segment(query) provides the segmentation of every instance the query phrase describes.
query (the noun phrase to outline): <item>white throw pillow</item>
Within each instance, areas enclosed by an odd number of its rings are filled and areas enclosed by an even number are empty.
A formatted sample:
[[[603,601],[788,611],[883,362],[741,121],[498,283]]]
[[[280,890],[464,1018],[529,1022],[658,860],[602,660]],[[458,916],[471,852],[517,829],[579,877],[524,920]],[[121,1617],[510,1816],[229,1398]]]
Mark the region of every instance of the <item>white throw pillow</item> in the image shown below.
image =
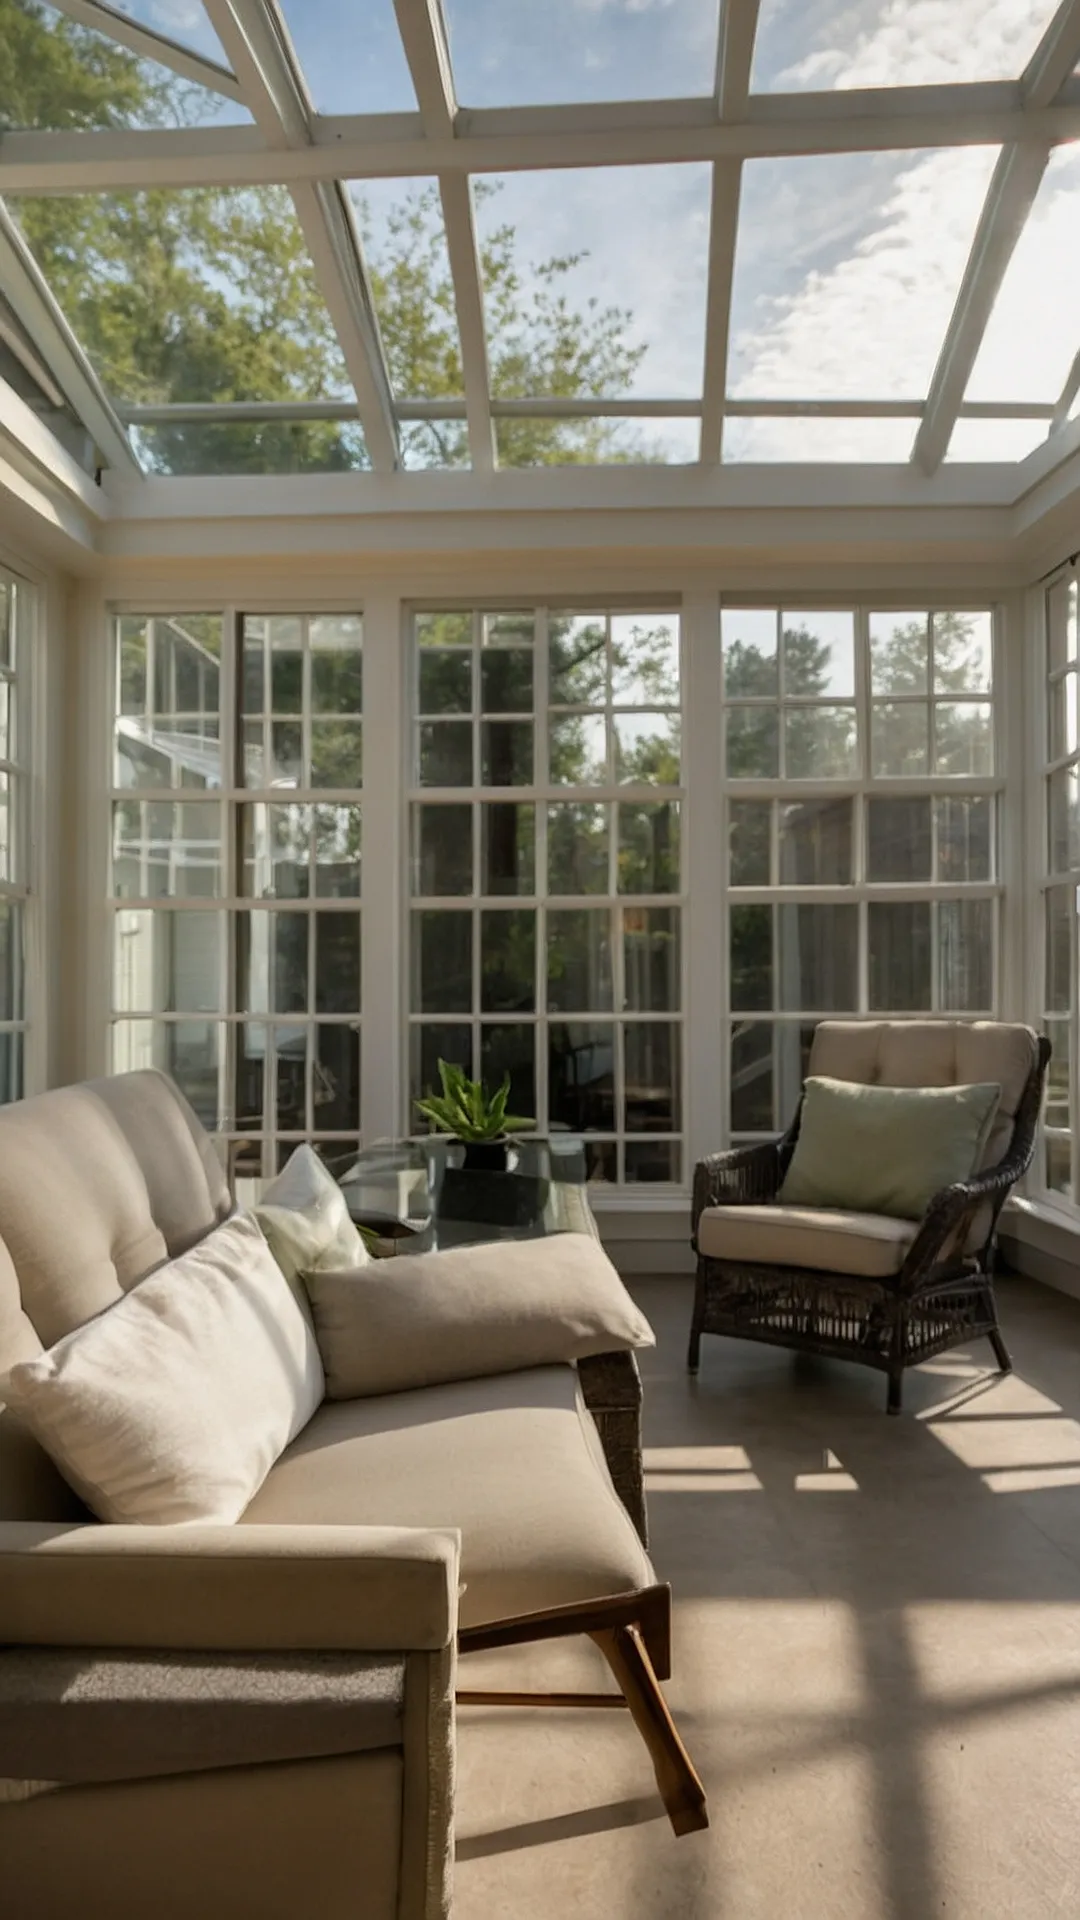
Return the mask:
[[[323,1398],[324,1380],[314,1336],[252,1216],[243,1213],[218,1226],[187,1254],[157,1269],[117,1302],[34,1359],[14,1366],[0,1383],[0,1397],[20,1416],[94,1513],[106,1521],[157,1524],[188,1522],[234,1523],[243,1513],[279,1455],[310,1419]]]
[[[654,1346],[654,1335],[598,1241],[588,1234],[560,1233],[547,1238],[488,1244],[377,1261],[357,1272],[314,1271],[305,1276],[325,1371],[327,1399],[357,1398],[573,1360],[599,1353]]]
[[[295,1150],[282,1172],[267,1186],[253,1211],[274,1257],[306,1313],[309,1309],[299,1275],[322,1266],[350,1269],[367,1265],[370,1256],[360,1233],[349,1216],[344,1194],[311,1147],[303,1144]]]

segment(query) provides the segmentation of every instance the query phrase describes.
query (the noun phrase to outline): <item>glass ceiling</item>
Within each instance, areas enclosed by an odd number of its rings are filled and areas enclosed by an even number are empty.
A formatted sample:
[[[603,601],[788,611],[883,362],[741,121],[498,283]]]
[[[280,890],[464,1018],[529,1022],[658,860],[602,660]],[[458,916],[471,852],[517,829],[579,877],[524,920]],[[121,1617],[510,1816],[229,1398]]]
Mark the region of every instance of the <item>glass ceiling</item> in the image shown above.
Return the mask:
[[[244,29],[220,0],[0,0],[0,305],[20,356],[58,418],[80,410],[100,463],[165,474],[745,463],[1016,464],[1053,441],[1064,457],[1080,440],[1080,8],[1060,0],[659,0],[310,0],[251,0]]]

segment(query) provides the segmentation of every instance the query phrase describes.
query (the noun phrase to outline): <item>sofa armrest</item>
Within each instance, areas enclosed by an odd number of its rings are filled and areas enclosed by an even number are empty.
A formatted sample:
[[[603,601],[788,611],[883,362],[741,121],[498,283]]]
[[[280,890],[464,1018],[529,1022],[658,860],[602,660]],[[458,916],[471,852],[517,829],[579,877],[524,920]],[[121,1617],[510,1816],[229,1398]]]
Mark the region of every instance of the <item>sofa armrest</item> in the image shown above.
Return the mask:
[[[182,1526],[93,1525],[68,1527],[11,1522],[0,1524],[0,1644],[203,1650],[437,1651],[450,1645],[456,1632],[460,1536],[456,1532],[384,1527],[294,1525]]]

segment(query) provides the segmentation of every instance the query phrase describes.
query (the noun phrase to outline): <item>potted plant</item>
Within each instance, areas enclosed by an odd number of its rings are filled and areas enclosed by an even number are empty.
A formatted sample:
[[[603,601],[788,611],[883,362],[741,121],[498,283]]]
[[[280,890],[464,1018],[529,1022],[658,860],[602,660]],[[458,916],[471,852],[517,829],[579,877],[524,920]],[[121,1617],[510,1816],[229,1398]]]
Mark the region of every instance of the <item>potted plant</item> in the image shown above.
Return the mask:
[[[433,1124],[436,1131],[448,1134],[465,1146],[464,1167],[471,1171],[506,1171],[509,1134],[512,1129],[531,1128],[535,1123],[532,1118],[507,1114],[506,1107],[510,1089],[510,1074],[506,1073],[499,1088],[492,1095],[486,1092],[482,1082],[469,1080],[461,1068],[440,1058],[437,1065],[443,1094],[430,1093],[416,1102],[417,1111]]]

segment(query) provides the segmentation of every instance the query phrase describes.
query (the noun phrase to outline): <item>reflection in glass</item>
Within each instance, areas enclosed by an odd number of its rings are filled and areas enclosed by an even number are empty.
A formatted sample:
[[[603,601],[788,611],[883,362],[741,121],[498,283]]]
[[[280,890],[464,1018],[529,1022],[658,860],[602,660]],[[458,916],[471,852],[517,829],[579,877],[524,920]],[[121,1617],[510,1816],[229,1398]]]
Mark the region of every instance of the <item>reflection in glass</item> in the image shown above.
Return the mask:
[[[356,1014],[361,1005],[360,917],[356,911],[346,912],[321,911],[314,916],[315,956],[314,1012]]]
[[[607,645],[606,621],[602,618],[552,614],[549,619],[549,701],[554,706],[593,706],[605,704],[608,690]]]
[[[345,714],[360,715],[363,710],[363,688],[362,623],[359,615],[324,615],[311,618],[309,625],[309,645],[311,657],[311,706],[314,713]]]
[[[473,1004],[472,970],[473,917],[470,911],[414,911],[411,917],[411,967],[412,985],[411,1004],[413,1012],[470,1012]]]
[[[728,778],[776,778],[779,774],[779,730],[777,709],[765,706],[730,706],[726,714],[726,769]]]
[[[236,914],[236,933],[241,1011],[253,1013],[303,1013],[308,1005],[308,914],[254,910]]]
[[[814,1027],[793,1022],[739,1022],[731,1031],[731,1130],[734,1135],[774,1133],[789,1124],[794,1115],[808,1066]]]
[[[623,909],[624,1006],[631,1011],[677,1012],[681,1006],[680,911],[676,908],[627,907]]]
[[[415,1112],[413,1104],[417,1099],[442,1090],[437,1066],[440,1058],[460,1067],[472,1077],[474,1071],[472,1056],[472,1030],[469,1024],[425,1023],[410,1025],[410,1110],[407,1125],[409,1131],[430,1132],[430,1123]]]
[[[623,1026],[624,1064],[624,1128],[626,1132],[675,1133],[681,1129],[680,1063],[681,1026],[674,1022],[635,1022]]]
[[[506,1074],[510,1075],[509,1112],[527,1119],[535,1119],[537,1112],[535,1053],[536,1049],[536,1029],[534,1025],[520,1024],[484,1024],[480,1030],[480,1075],[486,1084],[498,1086]]]
[[[784,742],[785,774],[791,779],[843,778],[858,772],[858,750],[855,706],[815,706],[787,708],[784,715]]]
[[[546,918],[547,1004],[549,1010],[570,1013],[610,1012],[612,1008],[611,925],[609,910],[605,909],[560,910],[550,909]]]
[[[472,706],[472,653],[449,648],[437,649],[431,645],[420,648],[418,656],[418,711],[422,716],[453,713],[470,713]]]
[[[472,805],[467,804],[418,804],[412,808],[412,891],[414,895],[433,897],[471,894],[473,885]]]
[[[312,719],[310,726],[311,755],[310,784],[313,788],[349,790],[362,785],[362,758],[363,724],[360,720]]]
[[[680,729],[678,716],[661,713],[615,714],[612,724],[616,779],[621,783],[678,784],[680,777]]]
[[[857,961],[858,949],[858,910],[855,906],[783,903],[776,908],[778,941],[775,972],[778,995],[776,1004],[782,1010],[848,1014],[858,1007]]]
[[[551,1022],[548,1031],[549,1126],[576,1132],[609,1132],[615,1130],[615,1027],[611,1022]]]
[[[779,878],[782,885],[799,886],[848,885],[852,878],[852,801],[811,800],[779,806]]]
[[[484,720],[481,725],[481,781],[484,786],[501,787],[531,785],[533,780],[533,723],[529,721],[504,721]]]
[[[995,869],[994,844],[995,801],[991,796],[956,795],[937,798],[933,804],[937,836],[937,878],[942,881],[969,881],[992,880]]]
[[[771,883],[771,829],[772,807],[770,802],[734,801],[729,804],[729,868],[728,879],[731,886],[765,886]]]
[[[242,869],[242,890],[248,898],[300,899],[308,895],[310,874],[310,807],[297,803],[253,803],[241,807]]]
[[[531,647],[485,645],[480,660],[481,705],[484,714],[530,714],[533,707],[533,655]]]
[[[874,1012],[905,1012],[926,1011],[931,1008],[931,908],[929,902],[871,902],[868,909],[869,983],[869,1007]]]
[[[920,694],[929,691],[929,615],[924,612],[870,613],[869,621],[871,689],[874,694]]]
[[[677,1141],[627,1141],[624,1150],[625,1179],[627,1184],[658,1182],[678,1182],[680,1178],[681,1148]]]
[[[867,802],[867,879],[872,882],[909,882],[929,881],[932,877],[931,800],[924,797],[874,797]]]
[[[321,1022],[316,1025],[312,1081],[313,1124],[327,1132],[358,1131],[360,1122],[360,1034],[352,1025]]]
[[[536,917],[532,910],[499,910],[481,911],[481,957],[480,1006],[483,1012],[533,1012],[536,1004]]]
[[[676,616],[611,616],[611,699],[616,706],[651,707],[678,704],[680,680],[678,620]]]
[[[989,1012],[993,1006],[993,901],[967,899],[939,902],[937,910],[937,955],[938,1003],[942,1010],[961,1012]]]
[[[773,909],[771,905],[733,905],[730,909],[730,1002],[733,1011],[768,1010],[775,1004],[773,988]]]
[[[357,897],[361,890],[361,807],[323,802],[312,807],[315,894],[320,897]]]
[[[874,775],[889,777],[918,776],[929,772],[929,705],[924,701],[898,702],[874,701],[871,711],[871,770]]]
[[[114,1007],[117,1012],[218,1013],[222,1004],[222,925],[219,913],[187,910],[121,908],[114,914]]]
[[[120,898],[170,897],[175,898],[215,897],[220,891],[220,810],[217,804],[192,802],[179,803],[138,801],[125,799],[113,803],[113,893]]]
[[[473,782],[473,730],[471,722],[449,722],[421,724],[418,731],[419,784],[429,786],[471,786]]]
[[[606,893],[608,889],[609,808],[602,804],[555,803],[548,806],[548,892],[554,896],[565,895]]]
[[[607,781],[607,725],[603,716],[559,716],[552,714],[549,723],[549,778],[553,785],[604,785]]]
[[[531,804],[520,804],[513,802],[485,802],[480,809],[481,843],[481,892],[487,895],[529,895],[535,891],[535,807]]]
[[[854,615],[849,612],[785,613],[781,613],[783,694],[788,698],[793,696],[847,698],[854,697]]]
[[[680,887],[679,806],[678,802],[620,802],[618,806],[618,891],[623,894],[677,893]]]
[[[992,728],[993,710],[989,703],[938,701],[935,706],[935,771],[954,776],[991,774],[994,770],[993,734]]]

